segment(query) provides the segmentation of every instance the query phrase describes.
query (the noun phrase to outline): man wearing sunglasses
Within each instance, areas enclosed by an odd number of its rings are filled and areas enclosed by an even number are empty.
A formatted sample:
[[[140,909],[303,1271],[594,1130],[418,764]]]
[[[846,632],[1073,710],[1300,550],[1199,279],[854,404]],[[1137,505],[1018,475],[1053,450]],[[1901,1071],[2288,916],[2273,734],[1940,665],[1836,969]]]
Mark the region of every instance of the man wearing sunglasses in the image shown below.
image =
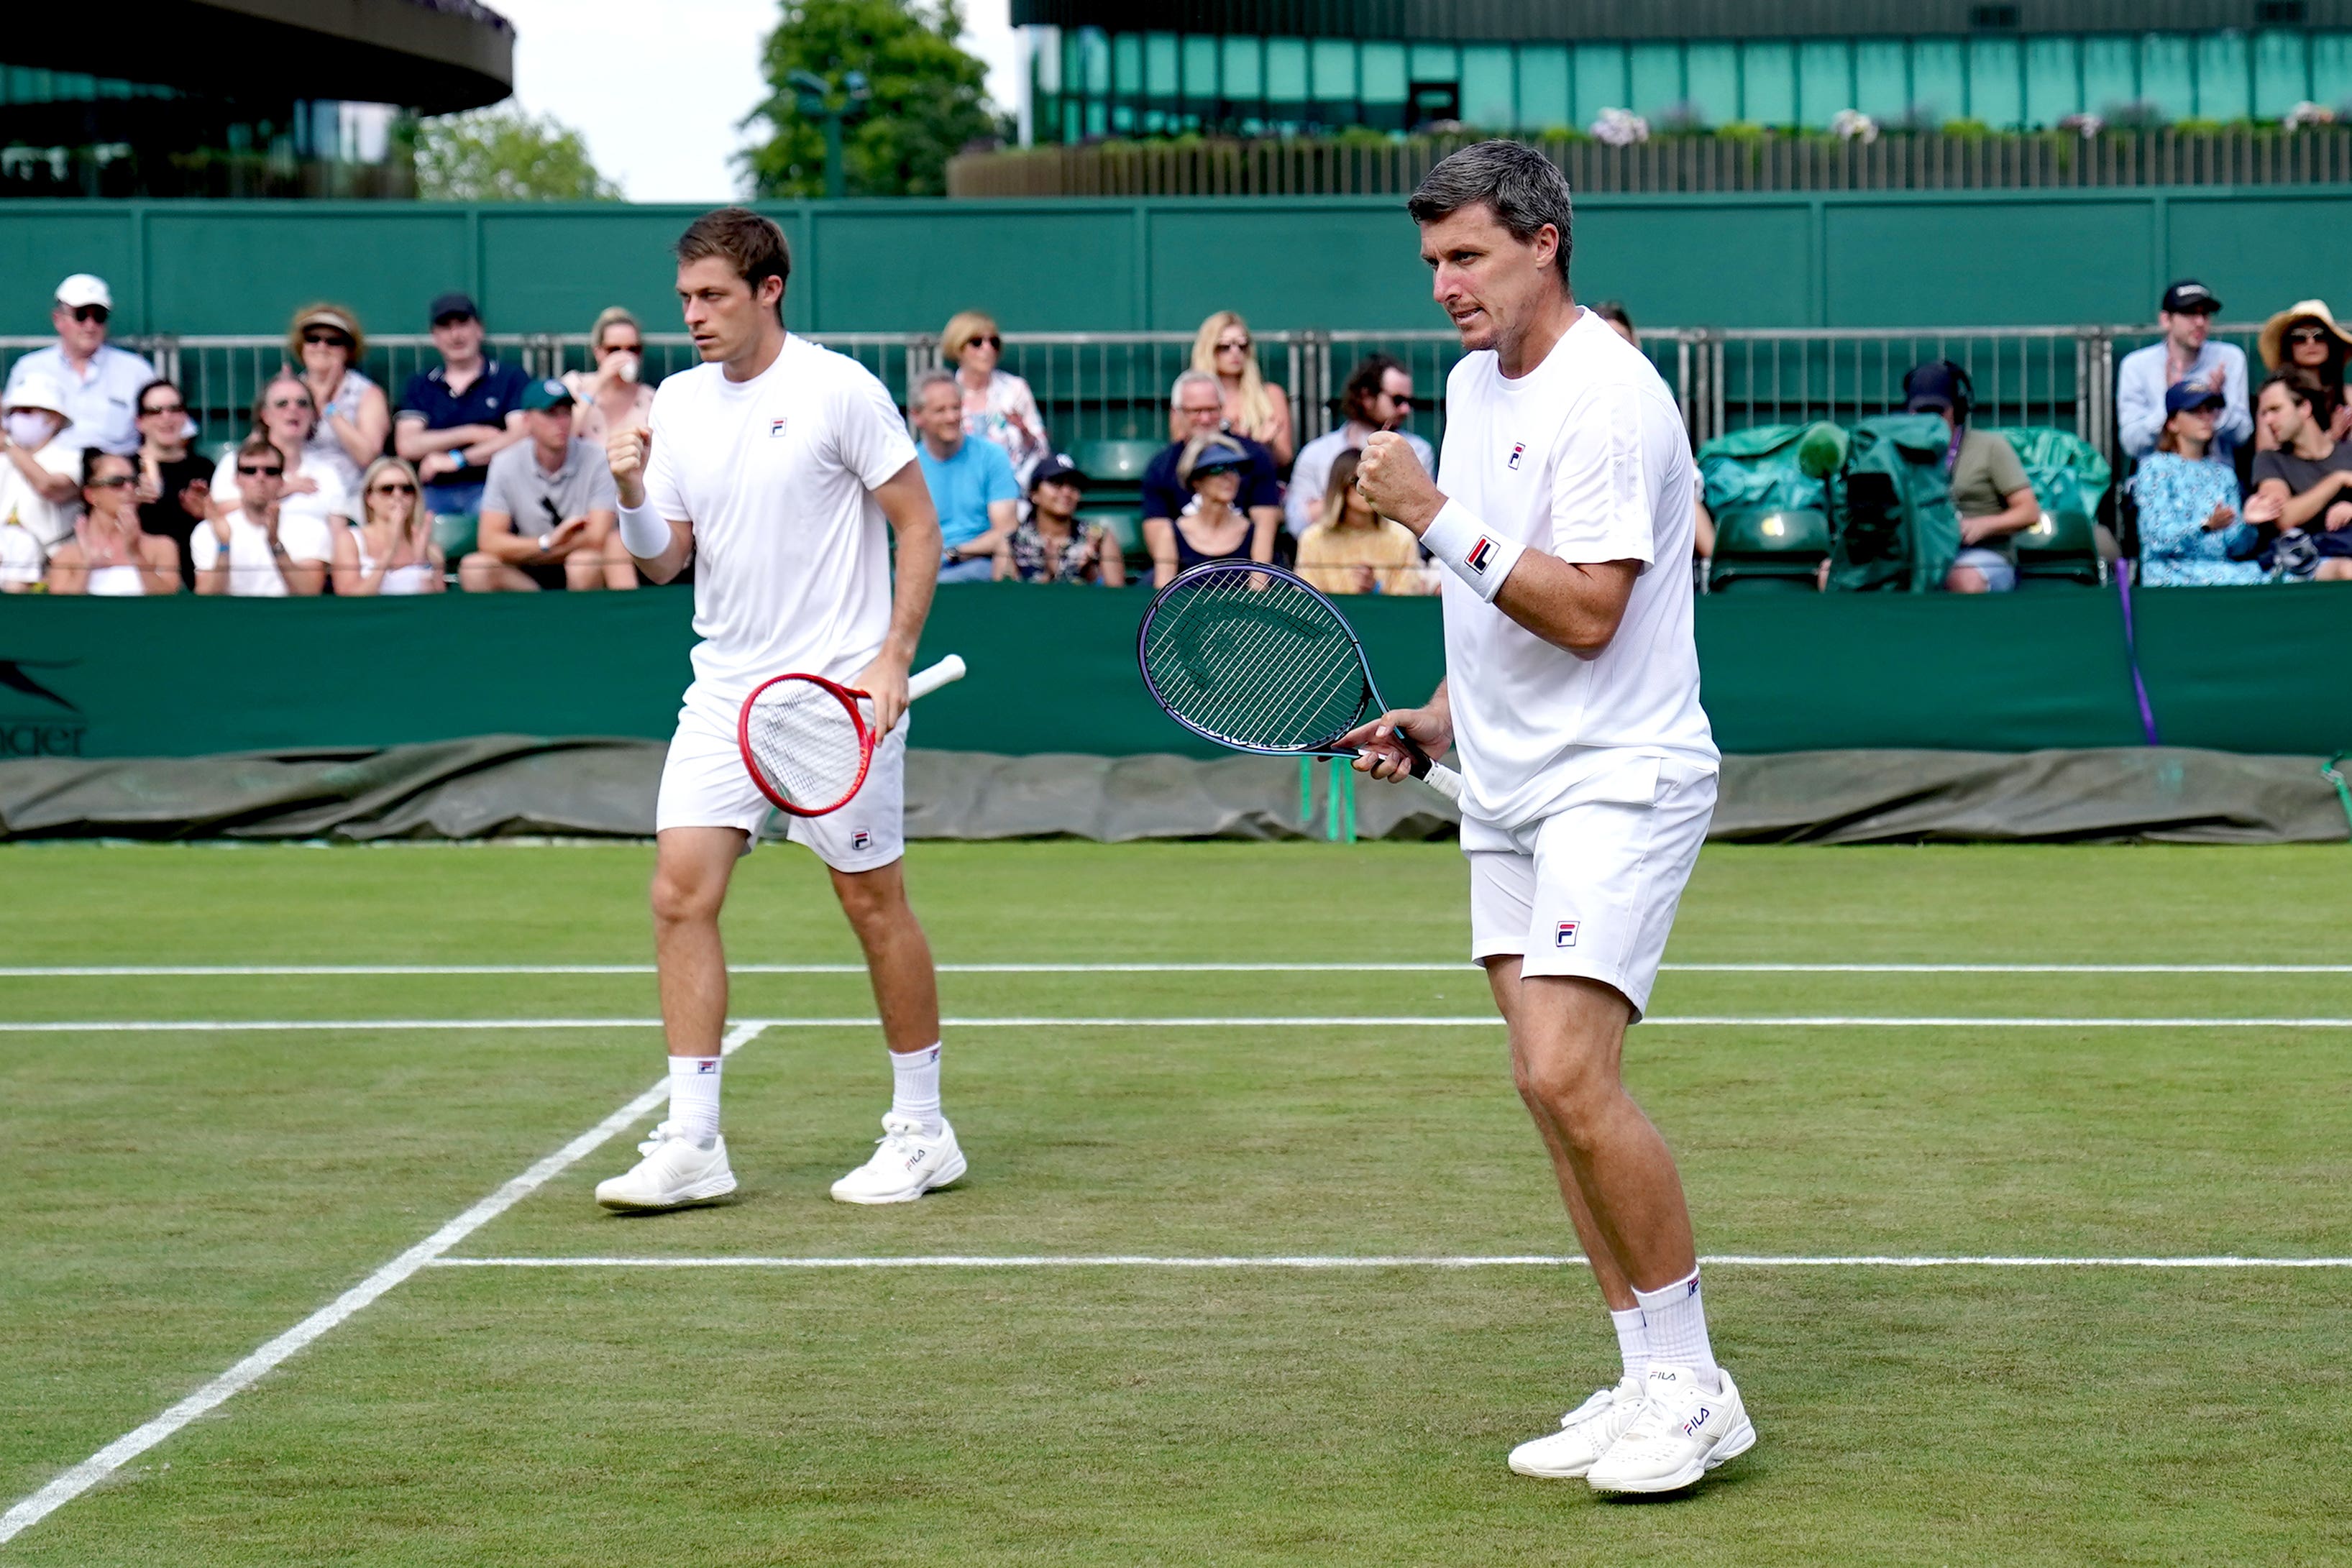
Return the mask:
[[[2161,298],[2158,318],[2163,338],[2124,357],[2117,369],[2116,433],[2126,454],[2137,460],[2152,452],[2168,419],[2165,396],[2172,387],[2188,383],[2221,395],[2224,406],[2219,413],[2206,460],[2231,466],[2236,446],[2253,439],[2254,428],[2249,402],[2247,361],[2242,349],[2232,344],[2209,341],[2210,324],[2222,304],[2200,281],[2184,278],[2171,285]]]
[[[1342,425],[1299,449],[1285,500],[1286,528],[1297,538],[1319,521],[1332,465],[1341,452],[1360,450],[1372,434],[1382,431],[1401,432],[1414,412],[1413,382],[1410,372],[1393,358],[1375,351],[1360,361],[1344,384],[1341,400]],[[1435,471],[1435,456],[1424,439],[1404,431],[1403,439],[1427,473]]]
[[[56,345],[26,354],[11,367],[6,391],[14,394],[26,376],[45,377],[62,390],[70,423],[61,437],[64,444],[74,448],[95,447],[126,456],[138,451],[142,440],[135,422],[139,391],[157,376],[144,358],[108,343],[111,306],[110,291],[103,279],[90,274],[74,274],[58,285],[51,319],[59,338]]]

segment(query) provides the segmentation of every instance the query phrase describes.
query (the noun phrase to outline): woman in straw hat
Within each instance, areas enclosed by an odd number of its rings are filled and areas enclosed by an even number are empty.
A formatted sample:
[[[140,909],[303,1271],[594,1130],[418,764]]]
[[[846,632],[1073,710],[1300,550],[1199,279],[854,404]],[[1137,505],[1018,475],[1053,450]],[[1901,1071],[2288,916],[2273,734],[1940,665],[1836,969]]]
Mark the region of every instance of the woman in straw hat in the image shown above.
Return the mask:
[[[2336,322],[2325,300],[2305,299],[2273,316],[2262,329],[2257,346],[2268,371],[2290,372],[2310,392],[2315,413],[2332,442],[2352,435],[2352,404],[2346,398],[2345,373],[2347,353],[2352,353],[2352,336]],[[2271,437],[2258,425],[2256,450],[2272,450]]]
[[[289,327],[287,343],[290,364],[310,393],[319,417],[304,455],[316,466],[333,470],[355,487],[364,468],[383,453],[392,421],[385,392],[357,369],[364,350],[364,334],[354,314],[344,307],[322,302],[298,310]]]

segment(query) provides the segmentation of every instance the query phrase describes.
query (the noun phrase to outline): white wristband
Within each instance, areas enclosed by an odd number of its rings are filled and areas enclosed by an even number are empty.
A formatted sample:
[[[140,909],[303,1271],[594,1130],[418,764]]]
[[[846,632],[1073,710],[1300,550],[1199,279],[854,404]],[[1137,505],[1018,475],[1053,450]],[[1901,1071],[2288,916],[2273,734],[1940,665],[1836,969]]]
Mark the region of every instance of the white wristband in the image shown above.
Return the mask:
[[[618,511],[618,530],[625,547],[636,558],[649,559],[656,557],[672,543],[673,537],[669,523],[651,506],[630,507],[623,505]]]
[[[1449,500],[1422,535],[1422,545],[1475,591],[1490,603],[1524,551],[1524,546],[1483,528],[1475,517],[1458,503]]]

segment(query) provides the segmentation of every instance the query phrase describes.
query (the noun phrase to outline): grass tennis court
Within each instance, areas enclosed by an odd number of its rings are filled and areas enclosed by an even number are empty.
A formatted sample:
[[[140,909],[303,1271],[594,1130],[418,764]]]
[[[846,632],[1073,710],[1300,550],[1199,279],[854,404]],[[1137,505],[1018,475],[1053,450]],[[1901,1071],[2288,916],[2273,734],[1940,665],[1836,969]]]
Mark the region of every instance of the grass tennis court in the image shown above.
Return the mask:
[[[1575,1249],[1489,1020],[1484,981],[1465,964],[1464,864],[1451,845],[916,845],[909,879],[943,965],[1061,966],[943,973],[943,995],[949,1025],[946,1101],[973,1165],[962,1185],[902,1208],[849,1209],[824,1194],[871,1140],[888,1087],[877,1030],[871,1011],[854,946],[809,856],[764,849],[744,867],[727,920],[737,966],[849,966],[847,972],[740,974],[729,1075],[726,1128],[744,1191],[731,1207],[623,1220],[590,1202],[653,1109],[241,1391],[0,1546],[0,1564],[1265,1563],[2323,1563],[2352,1557],[2351,1268],[1711,1262],[1709,1319],[1762,1438],[1692,1498],[1628,1504],[1507,1474],[1501,1459],[1600,1381],[1614,1351],[1581,1269],[1538,1262],[1267,1268],[1265,1259],[1543,1259]],[[661,1067],[643,893],[648,847],[17,849],[0,852],[11,916],[0,981],[0,1141],[19,1186],[0,1258],[0,1509],[26,1497],[214,1379],[644,1093]],[[1673,968],[1628,1047],[1629,1079],[1680,1155],[1704,1255],[1718,1259],[2352,1259],[2352,953],[2345,849],[1710,849],[1683,906],[1674,965],[2042,965],[1997,972]],[[613,973],[26,974],[32,968],[622,967]],[[334,1028],[30,1030],[32,1023],[318,1023]],[[790,1266],[942,1257],[1030,1260],[986,1267]],[[1448,965],[1349,970],[1187,968],[1205,964]],[[2193,973],[2223,964],[2344,966],[2334,972]]]

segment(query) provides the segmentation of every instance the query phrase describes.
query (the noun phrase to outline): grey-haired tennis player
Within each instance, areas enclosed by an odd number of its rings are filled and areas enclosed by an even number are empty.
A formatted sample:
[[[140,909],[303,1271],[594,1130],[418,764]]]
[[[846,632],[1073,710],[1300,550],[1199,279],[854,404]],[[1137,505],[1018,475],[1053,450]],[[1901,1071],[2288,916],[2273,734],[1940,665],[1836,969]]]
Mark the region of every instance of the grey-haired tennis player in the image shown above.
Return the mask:
[[[1508,1458],[1521,1475],[1584,1479],[1598,1491],[1657,1492],[1685,1488],[1756,1440],[1739,1393],[1710,1351],[1691,1224],[1673,1155],[1620,1082],[1625,1029],[1641,1017],[1715,803],[1719,757],[1700,702],[1690,573],[1695,463],[1675,401],[1645,357],[1573,298],[1570,285],[1570,191],[1556,167],[1529,147],[1490,141],[1457,152],[1433,169],[1409,203],[1440,302],[1469,351],[1451,374],[1439,475],[1433,483],[1402,438],[1377,433],[1366,442],[1357,482],[1378,511],[1407,526],[1443,565],[1447,678],[1424,707],[1390,712],[1349,737],[1368,749],[1356,766],[1389,779],[1405,771],[1400,728],[1433,757],[1458,746],[1464,779],[1462,843],[1471,867],[1473,947],[1508,1028],[1516,1082],[1543,1138],[1568,1211],[1607,1302],[1621,1348],[1622,1375]]]

